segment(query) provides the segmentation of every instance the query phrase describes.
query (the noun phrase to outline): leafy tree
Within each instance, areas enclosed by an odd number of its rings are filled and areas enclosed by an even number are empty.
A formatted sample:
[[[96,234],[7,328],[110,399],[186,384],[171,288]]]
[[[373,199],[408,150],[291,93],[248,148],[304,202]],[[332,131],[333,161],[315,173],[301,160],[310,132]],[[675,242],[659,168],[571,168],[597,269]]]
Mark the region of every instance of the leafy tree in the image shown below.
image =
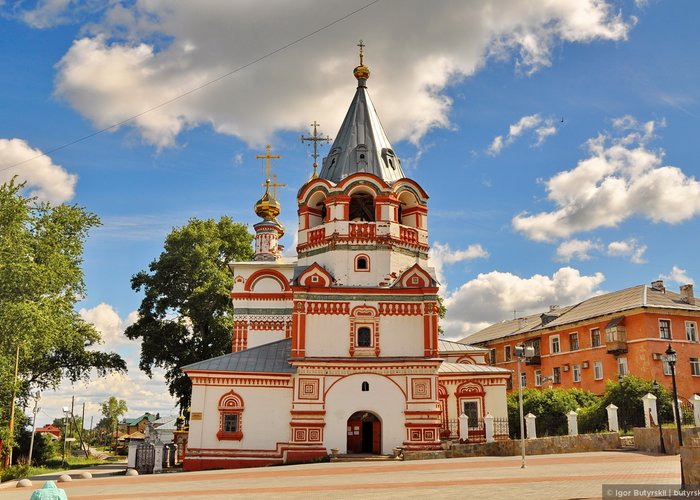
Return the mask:
[[[149,272],[142,271],[132,277],[131,284],[135,291],[143,290],[145,295],[139,308],[139,320],[125,330],[126,337],[143,340],[139,367],[151,377],[154,367],[164,368],[170,394],[176,396],[182,411],[190,405],[191,393],[190,381],[180,368],[185,365],[230,352],[233,312],[229,297],[233,280],[227,267],[228,262],[250,260],[254,254],[251,245],[252,238],[246,227],[225,216],[218,221],[191,219],[185,226],[175,229],[167,236],[161,256],[149,264]]]
[[[644,427],[645,419],[642,398],[646,393],[651,393],[657,396],[657,410],[661,416],[662,423],[673,422],[672,398],[669,391],[663,387],[655,389],[651,380],[647,380],[631,375],[627,375],[619,383],[609,379],[606,384],[606,388],[599,412],[606,412],[605,408],[611,403],[618,407],[618,422],[621,429],[627,431],[634,427]],[[604,414],[605,421],[607,424],[607,413]]]
[[[564,435],[568,433],[568,426],[566,414],[571,411],[590,406],[596,403],[599,398],[593,393],[577,389],[535,389],[523,389],[523,410],[524,415],[531,413],[536,416],[536,430],[538,436]],[[520,437],[519,414],[519,400],[517,391],[513,391],[508,397],[507,401],[510,433],[512,437]]]
[[[16,395],[20,407],[26,405],[30,390],[56,388],[64,377],[74,381],[87,378],[96,370],[99,376],[111,371],[126,371],[126,364],[118,354],[102,352],[94,348],[101,342],[101,336],[92,325],[85,322],[75,310],[74,306],[85,294],[82,266],[83,245],[88,231],[99,224],[99,218],[81,207],[64,205],[52,206],[21,194],[24,187],[13,180],[0,186],[0,428],[6,429],[9,417],[12,395]],[[14,371],[17,346],[19,349],[19,373],[15,383]],[[1,437],[6,445],[11,445],[14,438],[5,432]]]
[[[109,432],[110,436],[114,432],[114,438],[116,442],[116,432],[118,425],[119,418],[125,414],[128,410],[126,402],[127,401],[118,399],[114,396],[110,396],[109,399],[101,404],[101,412],[104,417],[104,419],[108,425]]]

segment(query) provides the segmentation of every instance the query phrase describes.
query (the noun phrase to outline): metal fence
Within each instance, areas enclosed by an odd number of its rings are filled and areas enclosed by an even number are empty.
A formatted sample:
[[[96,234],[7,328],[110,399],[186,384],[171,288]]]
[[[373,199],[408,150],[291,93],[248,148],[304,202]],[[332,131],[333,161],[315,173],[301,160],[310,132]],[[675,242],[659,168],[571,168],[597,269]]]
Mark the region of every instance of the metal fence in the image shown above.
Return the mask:
[[[468,443],[482,443],[486,442],[485,424],[484,419],[479,419],[473,422],[470,419],[468,427]],[[449,419],[444,421],[441,431],[441,439],[446,440],[455,440],[459,439],[459,419]],[[510,439],[509,435],[508,418],[493,418],[494,428],[494,440],[505,440]]]

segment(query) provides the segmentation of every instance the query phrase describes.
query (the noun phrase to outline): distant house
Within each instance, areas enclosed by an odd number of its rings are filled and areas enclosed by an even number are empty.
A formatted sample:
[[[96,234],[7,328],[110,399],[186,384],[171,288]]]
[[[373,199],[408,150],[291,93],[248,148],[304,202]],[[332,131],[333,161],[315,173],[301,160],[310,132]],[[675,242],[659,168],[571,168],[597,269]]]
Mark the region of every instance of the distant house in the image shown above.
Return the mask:
[[[155,429],[161,442],[165,444],[173,442],[174,431],[177,430],[177,416],[168,416],[159,419],[153,422]]]
[[[38,434],[48,434],[52,436],[57,439],[61,437],[61,429],[53,424],[48,424],[44,426],[36,428],[35,431]]]
[[[148,422],[154,423],[159,418],[159,414],[152,414],[147,412],[140,416],[135,418],[124,418],[119,424],[119,431],[125,434],[129,435],[135,432],[144,432]]]
[[[672,388],[671,369],[664,356],[669,343],[677,353],[676,376],[679,398],[689,398],[700,390],[700,346],[698,328],[700,320],[700,302],[694,297],[692,285],[683,285],[678,293],[666,289],[662,280],[646,285],[641,285],[593,297],[575,305],[563,307],[552,306],[545,312],[494,324],[461,340],[465,343],[490,349],[490,364],[516,372],[515,345],[523,344],[534,347],[535,356],[523,364],[521,379],[524,387],[544,388],[548,387],[579,388],[600,394],[604,392],[606,380],[617,380],[629,374],[650,380],[654,379],[667,388]],[[517,380],[513,379],[512,388],[518,388]]]

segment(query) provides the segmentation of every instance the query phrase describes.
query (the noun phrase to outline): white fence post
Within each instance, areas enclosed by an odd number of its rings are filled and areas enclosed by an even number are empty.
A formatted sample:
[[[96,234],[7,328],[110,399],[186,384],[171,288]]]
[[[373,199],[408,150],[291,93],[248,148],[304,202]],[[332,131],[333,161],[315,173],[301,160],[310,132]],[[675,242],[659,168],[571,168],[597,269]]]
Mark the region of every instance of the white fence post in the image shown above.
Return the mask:
[[[494,436],[494,421],[493,423],[494,417],[488,412],[484,419],[485,423],[485,427],[486,441],[490,443],[495,441]]]
[[[648,393],[641,398],[643,403],[645,427],[649,428],[659,423],[657,412],[657,397],[650,393]]]
[[[536,425],[535,425],[537,417],[531,413],[529,413],[525,416],[527,433],[526,434],[527,439],[533,439],[537,438],[536,431]]]
[[[611,403],[611,404],[606,407],[607,412],[608,416],[608,427],[611,432],[618,432],[619,430],[618,417],[617,413],[618,407]]]
[[[570,436],[574,436],[578,435],[577,412],[573,410],[567,413],[568,433]]]
[[[694,408],[694,418],[695,426],[700,426],[700,396],[696,394],[695,394],[690,398],[689,398]]]
[[[468,439],[468,422],[469,418],[466,414],[462,413],[459,418],[460,425],[459,428],[459,437],[461,441],[466,442]]]

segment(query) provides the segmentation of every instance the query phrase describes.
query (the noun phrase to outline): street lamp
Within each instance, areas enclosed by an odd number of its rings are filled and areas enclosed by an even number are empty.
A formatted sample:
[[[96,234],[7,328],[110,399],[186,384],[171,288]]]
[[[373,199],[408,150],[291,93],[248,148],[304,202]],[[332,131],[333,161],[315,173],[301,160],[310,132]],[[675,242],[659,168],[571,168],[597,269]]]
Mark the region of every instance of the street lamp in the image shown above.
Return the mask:
[[[660,451],[662,454],[666,454],[665,443],[664,445],[663,437],[661,417],[661,408],[660,404],[657,407],[657,423],[659,428],[660,444]],[[660,403],[660,387],[656,380],[654,380],[652,386],[652,387],[657,398],[657,402]]]
[[[522,461],[521,468],[525,468],[525,447],[523,405],[523,391],[521,369],[521,363],[523,359],[534,357],[534,347],[522,345],[515,345],[514,351],[517,358],[517,369],[518,377],[519,399],[520,434],[521,444],[521,457]]]
[[[679,446],[683,446],[682,431],[682,417],[678,403],[678,398],[675,371],[675,367],[677,360],[676,353],[669,342],[666,352],[666,358],[671,370],[673,394],[673,401],[676,417],[676,423],[678,436]]]
[[[32,432],[30,442],[30,447],[29,451],[28,464],[31,466],[32,461],[33,449],[35,434],[36,424],[36,420],[39,409],[38,405],[40,398],[40,393],[41,392],[37,391],[34,396],[33,420],[32,423]]]
[[[68,407],[64,406],[62,410],[64,414],[64,420],[63,445],[62,464],[65,468],[67,464],[65,459],[66,453],[67,430],[67,426],[68,414],[70,413],[70,409]]]

